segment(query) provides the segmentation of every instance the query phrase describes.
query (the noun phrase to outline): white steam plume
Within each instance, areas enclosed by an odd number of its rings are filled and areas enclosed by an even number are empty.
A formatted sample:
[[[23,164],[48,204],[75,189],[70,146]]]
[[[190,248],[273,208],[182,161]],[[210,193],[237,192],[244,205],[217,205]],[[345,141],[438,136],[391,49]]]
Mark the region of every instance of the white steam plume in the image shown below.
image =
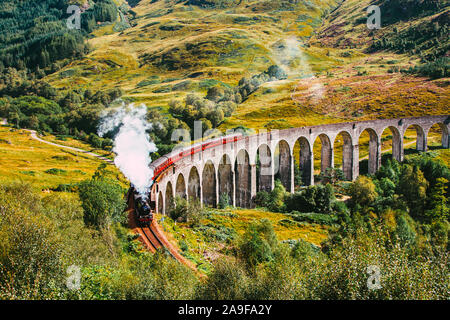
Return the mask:
[[[297,84],[307,84],[309,88],[309,93],[314,103],[318,102],[323,98],[324,88],[321,82],[315,75],[308,60],[309,60],[302,47],[302,43],[297,38],[293,36],[277,42],[273,51],[273,60],[290,76],[302,79]]]
[[[100,124],[98,128],[98,134],[102,137],[109,132],[118,130],[114,138],[114,143],[113,152],[116,153],[115,164],[130,181],[141,195],[146,198],[152,184],[153,171],[149,166],[151,162],[150,154],[157,151],[155,144],[151,141],[147,132],[153,126],[146,120],[147,111],[147,107],[143,104],[136,108],[133,103],[126,107],[124,103],[121,107],[106,111],[102,114]]]

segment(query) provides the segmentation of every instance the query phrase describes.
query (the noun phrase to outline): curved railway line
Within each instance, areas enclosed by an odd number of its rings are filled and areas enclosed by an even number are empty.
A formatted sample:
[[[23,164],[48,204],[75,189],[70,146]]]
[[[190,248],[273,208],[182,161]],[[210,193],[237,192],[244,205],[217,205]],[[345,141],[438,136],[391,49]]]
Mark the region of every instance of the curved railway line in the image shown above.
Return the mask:
[[[129,225],[132,230],[140,235],[139,239],[150,252],[155,253],[160,250],[164,250],[169,253],[171,257],[195,271],[197,271],[195,265],[180,254],[175,245],[171,244],[161,229],[155,217],[149,227],[139,227],[136,220],[134,198],[129,195],[127,196],[128,202],[128,215]]]
[[[154,250],[158,250],[164,247],[162,243],[155,235],[153,231],[149,228],[140,228],[140,229],[143,233],[143,234],[151,244]]]
[[[127,209],[129,221],[129,226],[140,235],[140,239],[146,248],[153,253],[155,253],[159,250],[165,250],[175,259],[195,271],[198,271],[193,263],[182,256],[174,245],[170,243],[158,224],[155,218],[150,226],[142,228],[138,227],[135,218],[134,209],[135,211],[133,197],[128,197],[128,209]],[[32,139],[36,140],[42,143],[48,144],[57,147],[68,149],[72,151],[78,152],[90,155],[108,163],[114,165],[113,161],[102,156],[88,151],[58,144],[44,140],[38,137],[35,130],[25,130],[30,133]]]

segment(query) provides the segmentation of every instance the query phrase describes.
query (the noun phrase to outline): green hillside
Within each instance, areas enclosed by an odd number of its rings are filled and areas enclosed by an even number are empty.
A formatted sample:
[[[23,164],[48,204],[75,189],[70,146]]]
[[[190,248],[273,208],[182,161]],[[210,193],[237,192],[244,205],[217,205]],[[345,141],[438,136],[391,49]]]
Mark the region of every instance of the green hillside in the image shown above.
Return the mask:
[[[93,51],[80,60],[76,61],[44,79],[59,89],[102,90],[116,86],[124,91],[124,98],[130,101],[146,103],[165,117],[175,115],[168,107],[174,100],[183,103],[188,93],[196,93],[203,98],[211,87],[236,88],[243,78],[251,79],[275,64],[287,72],[287,80],[263,83],[253,89],[250,95],[236,101],[236,111],[219,126],[223,130],[241,125],[253,128],[282,128],[340,121],[445,113],[449,102],[446,75],[448,64],[442,54],[449,44],[446,38],[448,6],[440,4],[432,8],[425,3],[412,17],[395,17],[395,11],[388,11],[385,29],[371,31],[366,28],[366,9],[371,1],[336,1],[247,1],[231,2],[213,1],[206,2],[186,1],[140,1],[132,7],[133,17],[129,20],[131,27],[117,33],[114,24],[108,24],[93,31],[89,44]],[[399,44],[397,38],[404,38],[403,33],[419,33],[424,24],[432,24],[438,29],[425,37],[408,39],[408,43]],[[384,1],[378,1],[381,8],[390,8]],[[185,122],[189,122],[186,117],[176,117]],[[417,48],[409,51],[410,42]],[[430,64],[439,64],[431,71]],[[420,75],[439,79],[428,80]]]
[[[147,105],[147,119],[153,126],[147,132],[159,150],[150,155],[153,160],[171,151],[175,143],[171,138],[173,131],[181,128],[193,131],[194,121],[202,120],[204,129],[281,129],[311,125],[385,118],[449,114],[449,1],[440,0],[44,0],[40,1],[2,0],[0,7],[0,194],[0,300],[28,299],[97,300],[247,300],[364,300],[449,299],[450,197],[450,150],[442,148],[442,128],[435,124],[427,134],[427,152],[417,152],[417,131],[411,126],[403,137],[405,161],[392,161],[393,135],[387,128],[381,135],[381,167],[373,175],[366,175],[369,155],[369,133],[363,133],[358,142],[361,174],[355,181],[346,181],[341,170],[345,140],[338,137],[333,146],[336,166],[321,173],[320,138],[313,143],[315,185],[304,187],[299,166],[299,142],[294,148],[294,192],[287,191],[276,175],[272,191],[261,191],[252,199],[255,209],[232,208],[228,194],[220,195],[218,208],[208,208],[195,201],[178,198],[165,215],[153,214],[170,242],[198,269],[194,272],[162,251],[152,255],[129,227],[124,197],[130,183],[116,167],[100,162],[98,155],[113,159],[113,132],[99,138],[97,130],[105,109],[130,103]],[[371,31],[367,26],[367,7],[377,4],[381,11],[381,29]],[[67,28],[68,5],[80,7],[80,29]],[[379,267],[381,287],[369,288],[369,270]],[[74,270],[79,270],[79,288],[70,285]],[[66,147],[74,147],[96,153],[89,155]],[[29,133],[34,129],[40,138]]]
[[[81,61],[74,62],[59,72],[46,79],[58,87],[67,87],[75,83],[81,87],[96,89],[119,86],[125,90],[125,96],[133,101],[144,102],[151,106],[159,106],[164,109],[172,98],[183,98],[188,91],[205,92],[213,85],[235,85],[243,76],[251,76],[267,69],[271,65],[278,63],[277,48],[283,43],[278,40],[292,36],[309,37],[315,28],[321,25],[321,18],[336,5],[336,1],[314,1],[306,5],[301,2],[293,3],[286,1],[242,1],[238,4],[223,4],[211,2],[206,6],[197,6],[196,2],[174,1],[141,1],[132,9],[137,14],[131,21],[132,27],[121,32],[114,32],[112,26],[105,26],[93,32],[95,37],[88,41],[94,51]]]

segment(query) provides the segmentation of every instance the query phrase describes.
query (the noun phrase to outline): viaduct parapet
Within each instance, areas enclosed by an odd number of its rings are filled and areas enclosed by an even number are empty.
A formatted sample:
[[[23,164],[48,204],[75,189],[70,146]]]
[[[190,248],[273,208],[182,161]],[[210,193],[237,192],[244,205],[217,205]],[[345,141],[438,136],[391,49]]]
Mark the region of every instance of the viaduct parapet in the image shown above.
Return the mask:
[[[342,123],[278,130],[247,136],[241,136],[226,143],[217,143],[214,147],[202,148],[208,141],[198,145],[175,151],[153,162],[150,166],[156,171],[165,162],[178,156],[177,161],[166,168],[157,175],[151,190],[151,199],[155,202],[158,213],[166,213],[173,205],[176,195],[190,200],[197,199],[204,205],[214,207],[218,205],[220,197],[226,197],[230,205],[246,208],[254,207],[254,199],[258,191],[272,191],[275,179],[279,179],[288,192],[294,192],[294,158],[299,159],[298,164],[304,186],[314,184],[314,153],[320,154],[321,172],[335,166],[335,141],[339,140],[342,145],[342,170],[347,180],[355,180],[359,174],[359,138],[366,131],[369,135],[368,173],[373,174],[381,167],[381,136],[385,130],[389,130],[392,138],[392,158],[403,162],[404,154],[404,134],[410,128],[414,128],[417,134],[416,150],[426,151],[428,135],[431,127],[436,124],[442,129],[442,146],[450,149],[450,115],[430,116]],[[314,150],[314,141],[320,140],[321,147]],[[300,154],[294,156],[294,150]],[[194,148],[201,151],[194,153]]]

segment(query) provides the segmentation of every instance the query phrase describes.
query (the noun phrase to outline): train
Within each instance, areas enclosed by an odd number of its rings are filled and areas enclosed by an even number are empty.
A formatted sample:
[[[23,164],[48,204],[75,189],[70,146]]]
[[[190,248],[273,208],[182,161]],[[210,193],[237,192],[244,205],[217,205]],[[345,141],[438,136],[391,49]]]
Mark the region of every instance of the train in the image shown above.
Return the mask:
[[[164,156],[161,158],[166,158],[166,160],[154,168],[154,174],[153,181],[155,181],[158,176],[167,169],[185,157],[193,155],[211,148],[217,147],[217,146],[239,141],[243,139],[243,134],[235,134],[224,137],[217,138],[205,143],[201,144],[197,144],[191,147],[185,148],[184,150],[174,154],[172,153],[170,157]]]
[[[154,169],[154,175],[152,179],[154,183],[159,175],[170,167],[174,165],[183,158],[187,157],[217,146],[239,141],[243,139],[243,134],[236,134],[218,138],[217,138],[205,143],[193,145],[192,147],[188,147],[177,153],[172,153],[167,156],[163,156],[155,162],[160,162]],[[129,191],[129,196],[128,201],[130,202],[132,196],[134,204],[136,220],[139,227],[149,227],[152,223],[156,206],[156,202],[151,199],[145,199],[140,195],[131,183]],[[152,198],[151,194],[149,198]]]
[[[155,203],[143,197],[135,188],[131,183],[129,191],[129,201],[131,200],[130,198],[132,197],[134,204],[136,219],[137,223],[139,227],[148,227],[152,224],[154,215],[155,207]]]

